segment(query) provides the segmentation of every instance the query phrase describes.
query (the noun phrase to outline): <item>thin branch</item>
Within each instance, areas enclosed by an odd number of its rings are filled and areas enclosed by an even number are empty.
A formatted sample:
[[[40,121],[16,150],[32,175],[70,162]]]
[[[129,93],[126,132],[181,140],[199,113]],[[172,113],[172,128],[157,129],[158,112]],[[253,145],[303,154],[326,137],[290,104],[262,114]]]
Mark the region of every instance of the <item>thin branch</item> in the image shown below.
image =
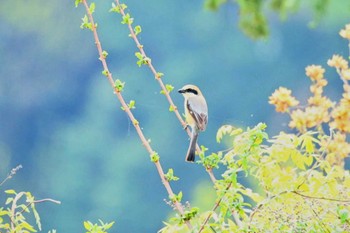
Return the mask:
[[[347,199],[338,199],[334,198],[322,197],[318,197],[306,195],[296,191],[290,191],[290,193],[293,193],[302,197],[312,199],[324,200],[329,201],[335,202],[350,203],[350,199],[346,200]]]
[[[187,125],[187,124],[183,119],[181,115],[178,110],[177,106],[174,103],[170,95],[157,71],[153,65],[151,60],[152,59],[148,60],[147,64],[151,71],[161,88],[167,100],[172,108],[174,113],[184,129]],[[139,41],[133,29],[132,24],[130,21],[127,25],[130,32],[131,37],[134,41],[136,45],[143,57],[148,57],[146,53],[143,48],[143,46]],[[116,3],[120,10],[120,12],[123,17],[127,15],[126,14],[123,8],[121,5],[119,0],[115,0]],[[191,136],[191,133],[187,126],[186,131],[189,136]],[[197,143],[196,148],[199,153],[200,152],[200,148]]]
[[[90,22],[92,26],[92,30],[96,46],[100,57],[99,58],[102,64],[103,68],[106,73],[106,76],[116,95],[123,108],[127,114],[133,124],[142,143],[148,152],[151,159],[155,152],[151,147],[144,135],[140,127],[138,122],[135,118],[130,109],[126,103],[121,93],[114,85],[114,81],[112,75],[109,71],[105,57],[103,55],[103,51],[98,35],[92,14],[90,11],[87,1],[83,0],[84,5]],[[174,197],[175,195],[169,183],[166,179],[161,165],[159,161],[154,162],[157,169],[158,173],[165,188],[168,193],[169,197]],[[173,200],[174,205],[178,212],[182,215],[184,215],[183,207],[179,201]],[[185,222],[189,229],[192,229],[192,226],[189,221],[185,221]]]
[[[325,232],[326,232],[330,233],[329,229],[327,227],[323,222],[319,215],[318,214],[307,201],[304,200],[304,201],[306,204],[307,205],[308,205],[311,210],[313,214],[316,218],[318,222]]]
[[[22,168],[22,165],[20,165],[16,166],[16,167],[12,169],[5,179],[0,183],[0,186],[2,186],[6,181],[10,179],[16,174],[18,170]]]
[[[186,122],[184,121],[175,104],[174,104],[170,95],[157,71],[153,65],[151,59],[149,59],[147,63],[147,64],[151,71],[161,88],[167,100],[172,107],[177,118],[183,127],[186,128],[186,132],[190,137],[191,133],[187,126]],[[136,45],[143,57],[147,58],[148,57],[143,47],[133,29],[132,24],[133,23],[129,22],[127,24],[130,34],[131,37],[134,41]],[[207,172],[211,180],[214,184],[216,183],[217,179],[216,179],[212,169],[206,169]],[[122,16],[125,17],[126,15],[124,9],[121,5],[119,0],[115,0],[116,4],[119,9]],[[236,213],[232,210],[232,214],[237,224],[238,225],[242,225],[239,218]],[[201,151],[197,143],[196,147],[197,151]]]
[[[208,222],[212,215],[216,210],[219,206],[225,195],[226,191],[228,191],[232,184],[233,183],[229,183],[229,184],[225,190],[225,193],[223,195],[215,205],[212,210],[204,221],[201,225],[200,229],[199,229],[198,233],[201,233],[205,226]]]
[[[199,233],[203,231],[205,226],[208,222],[210,218],[211,218],[213,214],[220,205],[220,203],[224,200],[225,196],[225,193],[229,190],[232,185],[232,182],[230,182],[227,187],[226,186],[225,192],[221,198],[217,201],[212,210],[204,221],[201,225],[200,230],[197,232]],[[234,219],[238,227],[242,227],[242,223],[237,214],[233,209],[231,212]]]
[[[52,202],[56,204],[61,204],[61,202],[50,198],[44,198],[46,199],[35,200],[31,202],[29,202],[26,206],[26,208],[22,208],[24,209],[19,213],[22,213],[27,210],[30,205],[34,203],[35,204],[45,202]]]
[[[61,201],[59,201],[49,198],[43,198],[45,199],[36,200],[31,203],[37,203],[48,202],[52,202],[56,204],[61,204]]]
[[[306,195],[298,192],[294,190],[290,191],[283,191],[279,193],[268,198],[264,201],[259,204],[250,215],[249,218],[249,222],[251,223],[254,216],[259,209],[275,198],[285,194],[292,193],[300,196],[304,198],[315,199],[329,201],[345,203],[350,203],[350,200],[343,199],[339,199],[323,197],[318,197]]]

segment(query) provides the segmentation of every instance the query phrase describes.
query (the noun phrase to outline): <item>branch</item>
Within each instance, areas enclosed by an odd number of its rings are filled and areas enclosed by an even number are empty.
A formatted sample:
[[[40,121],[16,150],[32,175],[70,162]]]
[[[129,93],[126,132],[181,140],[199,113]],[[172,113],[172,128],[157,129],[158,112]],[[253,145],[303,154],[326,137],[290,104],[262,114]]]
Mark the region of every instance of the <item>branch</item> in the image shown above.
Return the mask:
[[[213,213],[219,206],[224,197],[225,194],[224,194],[215,205],[212,210],[204,221],[201,225],[200,230],[199,229],[198,233],[201,233],[207,223],[211,217]],[[229,183],[228,187],[225,190],[225,192],[231,187],[232,183]]]
[[[124,110],[127,114],[133,124],[142,143],[148,152],[151,159],[156,153],[151,147],[143,134],[138,122],[135,118],[130,109],[126,103],[119,89],[115,87],[114,82],[112,75],[109,71],[105,57],[103,55],[103,51],[98,35],[92,14],[87,3],[87,0],[82,0],[84,5],[90,22],[92,27],[91,30],[92,30],[95,42],[99,55],[99,59],[102,64],[104,72],[108,80]],[[161,165],[158,159],[154,163],[156,167],[163,184],[170,198],[175,195],[169,183],[166,179]],[[178,212],[182,215],[184,215],[183,207],[179,201],[173,200],[174,205]],[[189,221],[185,221],[185,222],[189,229],[193,229]]]
[[[183,119],[177,108],[173,102],[168,90],[166,88],[161,78],[161,77],[153,65],[151,59],[148,59],[147,64],[162,90],[162,91],[173,110],[177,118],[183,127],[186,128],[186,131],[189,136],[191,136],[191,133],[187,126],[186,122]],[[132,21],[127,22],[128,30],[129,28],[131,38],[133,39],[136,45],[143,57],[147,58],[148,57],[143,47],[133,29],[132,25]],[[215,184],[217,180],[214,174],[212,169],[206,169],[207,172],[212,182]],[[115,0],[116,4],[120,11],[120,13],[123,17],[127,17],[123,7],[121,5],[119,0]],[[239,219],[233,211],[233,217],[234,215],[235,219],[239,221]],[[200,148],[197,143],[196,148],[199,153],[200,152]]]
[[[16,167],[12,169],[5,179],[0,183],[0,186],[2,186],[6,181],[10,179],[16,174],[18,170],[22,168],[22,165],[20,165],[16,166]]]
[[[147,62],[147,64],[161,88],[164,94],[172,109],[183,128],[185,128],[188,135],[191,136],[191,133],[187,126],[187,124],[183,119],[172,99],[161,78],[161,77],[153,65],[151,60],[149,59]],[[130,36],[134,41],[136,45],[143,57],[147,58],[148,57],[143,48],[143,46],[139,41],[132,27],[132,22],[128,22],[127,25],[130,32]],[[122,6],[121,5],[119,0],[115,0],[116,3],[120,10],[121,15],[125,18],[126,14]],[[200,148],[197,143],[196,148],[199,153],[200,152]],[[212,171],[211,170],[209,175],[213,175]]]
[[[318,197],[306,195],[296,191],[290,191],[290,193],[293,193],[302,197],[312,199],[324,200],[328,201],[339,202],[346,203],[350,203],[350,199],[346,200],[346,199],[341,200],[343,199],[328,198],[326,197]]]
[[[294,190],[290,191],[283,191],[277,194],[270,197],[264,201],[259,204],[250,215],[249,218],[249,222],[251,223],[253,218],[256,213],[261,207],[265,205],[270,201],[275,198],[285,194],[292,193],[300,196],[305,198],[322,200],[329,201],[346,203],[350,203],[350,200],[343,199],[339,199],[323,197],[318,197],[306,195],[298,192]]]

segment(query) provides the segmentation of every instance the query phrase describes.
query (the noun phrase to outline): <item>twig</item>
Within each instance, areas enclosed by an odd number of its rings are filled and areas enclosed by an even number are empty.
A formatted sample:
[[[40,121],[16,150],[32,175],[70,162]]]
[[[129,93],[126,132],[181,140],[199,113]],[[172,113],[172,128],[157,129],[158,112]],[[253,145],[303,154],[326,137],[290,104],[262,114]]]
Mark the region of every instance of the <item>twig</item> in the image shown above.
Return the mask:
[[[183,119],[172,99],[162,80],[157,71],[153,65],[151,60],[148,60],[147,64],[162,90],[162,91],[173,110],[177,118],[181,124],[184,129],[187,125],[187,124]],[[139,41],[136,34],[135,34],[131,23],[130,21],[127,25],[130,32],[131,37],[134,41],[136,45],[143,57],[148,57],[143,48],[143,46]],[[115,0],[116,3],[120,10],[120,12],[123,17],[127,15],[126,14],[123,8],[121,5],[119,0]],[[189,136],[191,136],[191,132],[187,126],[186,131]],[[196,148],[199,153],[200,152],[200,148],[197,143]]]
[[[114,81],[112,75],[109,71],[105,57],[103,56],[103,52],[96,28],[93,17],[86,0],[82,0],[84,5],[90,22],[92,26],[92,30],[95,42],[99,55],[99,60],[101,61],[104,71],[106,72],[106,76],[116,95],[123,108],[127,114],[134,126],[142,143],[148,152],[151,158],[156,152],[153,150],[143,134],[138,122],[135,118],[130,109],[126,103],[121,93],[114,85]],[[168,193],[169,197],[175,196],[169,183],[166,179],[161,165],[159,160],[154,162],[160,177],[165,188]],[[178,212],[182,215],[184,215],[184,211],[182,206],[180,202],[176,200],[173,200],[174,205]],[[189,221],[185,221],[185,222],[189,229],[192,229],[192,226]]]
[[[17,203],[22,196],[27,194],[25,193],[27,192],[18,192],[20,193],[16,194],[12,202],[11,211],[10,222],[11,220],[11,229],[14,230],[15,230],[15,223],[13,218],[15,217],[17,207],[18,207]],[[43,198],[45,199],[35,200],[30,202],[25,206],[26,207],[21,209],[23,210],[19,212],[17,212],[22,214],[23,212],[27,211],[29,206],[34,203],[51,202],[58,204],[61,204],[61,202],[50,198]]]
[[[15,175],[18,170],[22,168],[22,165],[19,165],[17,166],[11,170],[9,174],[7,176],[0,184],[1,187],[6,181],[10,179]]]
[[[201,225],[200,229],[199,229],[198,233],[201,233],[207,223],[211,217],[213,213],[219,206],[225,195],[225,193],[223,195],[215,205],[212,210],[204,221]],[[231,187],[232,184],[231,181],[225,190],[225,192]]]
[[[61,201],[59,201],[49,198],[43,198],[45,199],[36,200],[31,203],[35,203],[48,202],[52,202],[56,204],[61,204]]]
[[[162,91],[170,105],[173,109],[176,116],[179,121],[184,129],[187,125],[186,123],[183,119],[176,106],[173,102],[171,97],[162,80],[157,71],[153,65],[151,59],[149,59],[147,63],[147,64],[162,90]],[[130,32],[130,36],[134,41],[136,45],[143,57],[147,58],[148,57],[145,51],[144,50],[143,45],[139,42],[138,38],[133,29],[132,24],[131,22],[128,22],[127,25]],[[213,169],[206,169],[207,172],[212,182],[215,184],[217,180],[212,170]],[[124,18],[126,15],[124,9],[121,5],[119,0],[115,0],[116,4],[120,11],[120,13]],[[237,224],[238,224],[239,226],[240,222],[239,218],[234,211],[232,213]],[[190,137],[191,133],[187,126],[186,131]],[[197,151],[201,151],[197,143],[196,147]]]
[[[346,203],[350,203],[350,199],[346,200],[346,199],[341,200],[343,199],[328,198],[326,197],[318,197],[306,195],[296,191],[290,191],[290,193],[293,193],[302,197],[312,199],[324,200],[328,201],[339,202]]]
[[[217,201],[212,210],[204,221],[201,225],[200,230],[197,232],[199,233],[203,231],[205,226],[208,222],[210,218],[211,218],[213,214],[219,206],[222,201],[225,197],[225,193],[229,190],[232,184],[232,182],[230,182],[227,187],[226,186],[225,192],[221,198]],[[242,223],[237,214],[233,209],[231,212],[234,219],[238,227],[242,227]]]
[[[324,197],[318,197],[306,195],[298,192],[294,190],[290,191],[283,191],[277,194],[270,197],[263,202],[260,203],[254,210],[250,215],[249,218],[250,219],[249,222],[251,223],[254,216],[259,209],[273,199],[280,196],[285,194],[292,193],[300,196],[305,198],[322,200],[329,201],[346,203],[350,203],[350,200],[330,198]]]

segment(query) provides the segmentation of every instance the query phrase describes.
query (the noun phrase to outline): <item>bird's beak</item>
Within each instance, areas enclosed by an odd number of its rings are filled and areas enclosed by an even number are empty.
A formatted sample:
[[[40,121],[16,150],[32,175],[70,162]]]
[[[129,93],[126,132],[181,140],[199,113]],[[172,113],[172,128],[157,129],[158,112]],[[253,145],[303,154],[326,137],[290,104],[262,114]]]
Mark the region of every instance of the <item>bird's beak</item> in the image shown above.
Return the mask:
[[[182,89],[179,89],[178,91],[179,93],[183,93],[186,92]]]

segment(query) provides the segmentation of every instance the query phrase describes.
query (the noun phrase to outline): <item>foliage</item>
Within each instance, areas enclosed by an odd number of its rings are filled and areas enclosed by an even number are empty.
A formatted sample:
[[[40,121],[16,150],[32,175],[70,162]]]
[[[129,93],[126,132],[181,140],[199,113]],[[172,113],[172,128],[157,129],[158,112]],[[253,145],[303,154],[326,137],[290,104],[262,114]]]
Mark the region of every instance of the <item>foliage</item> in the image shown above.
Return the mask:
[[[84,221],[84,226],[87,231],[86,233],[107,233],[107,229],[108,231],[114,224],[114,222],[108,223],[104,223],[103,221],[99,220],[99,224],[94,224],[89,221]]]
[[[325,70],[321,66],[311,65],[306,68],[306,74],[312,81],[310,88],[312,94],[306,106],[300,106],[300,101],[291,95],[291,91],[283,87],[275,91],[270,98],[270,103],[276,106],[276,111],[289,113],[290,119],[289,127],[297,130],[293,133],[281,132],[277,135],[269,138],[265,131],[266,125],[261,123],[252,128],[244,130],[228,125],[223,126],[218,130],[217,137],[218,142],[222,141],[224,137],[229,138],[231,143],[230,147],[227,151],[223,151],[206,156],[202,154],[200,163],[207,169],[223,167],[222,179],[216,181],[215,185],[217,197],[213,210],[196,210],[196,214],[190,216],[194,232],[350,232],[350,172],[344,169],[344,160],[350,155],[350,145],[346,138],[350,131],[350,88],[349,84],[350,72],[347,60],[336,54],[328,61],[328,65],[335,68],[343,84],[343,95],[339,101],[331,101],[327,96],[323,95],[323,89],[327,84],[324,74]],[[189,232],[181,222],[179,218],[172,218],[160,232]],[[252,181],[253,187],[248,187],[240,183],[236,177],[244,175]],[[339,32],[343,38],[350,39],[350,25]]]
[[[270,1],[262,0],[237,0],[235,1],[239,9],[239,25],[243,32],[248,36],[254,39],[262,38],[268,36],[269,32],[269,27],[268,25],[266,8],[269,8],[278,14],[282,20],[285,20],[290,14],[295,13],[301,8],[303,1],[297,0],[268,0]],[[311,8],[313,13],[313,21],[310,22],[310,26],[315,27],[323,16],[327,13],[331,0],[315,0],[309,2]],[[204,4],[207,9],[212,10],[217,10],[223,5],[232,2],[225,0],[205,0]]]
[[[41,226],[40,217],[36,209],[36,203],[48,201],[59,204],[61,202],[50,199],[35,200],[34,196],[29,192],[21,192],[17,193],[14,189],[5,190],[5,192],[9,197],[6,199],[4,207],[0,207],[0,229],[5,230],[0,232],[14,233],[19,232],[24,233],[37,232],[36,228],[31,224],[29,222],[27,218],[32,214],[35,220],[36,226],[39,231],[41,231]],[[1,187],[5,182],[13,177],[22,166],[20,165],[11,170],[11,171],[7,176],[0,184]],[[54,229],[52,233],[56,232]]]

